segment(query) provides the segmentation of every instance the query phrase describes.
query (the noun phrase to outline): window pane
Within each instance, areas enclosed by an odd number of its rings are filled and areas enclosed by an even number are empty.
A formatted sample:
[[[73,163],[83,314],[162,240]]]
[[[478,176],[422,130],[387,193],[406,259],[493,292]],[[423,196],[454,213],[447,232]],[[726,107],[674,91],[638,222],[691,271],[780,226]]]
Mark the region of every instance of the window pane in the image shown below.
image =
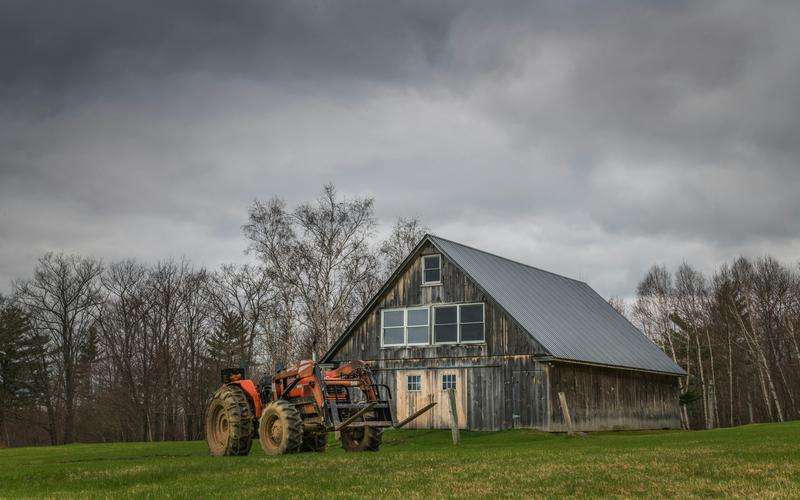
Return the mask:
[[[457,342],[457,325],[453,324],[454,325],[437,325],[434,330],[435,336],[435,340],[437,343],[442,342]]]
[[[452,389],[456,389],[456,374],[446,374],[442,376],[442,389],[445,390]]]
[[[483,323],[472,323],[468,324],[461,324],[461,341],[469,342],[470,341],[484,341],[483,330]]]
[[[384,345],[398,345],[404,343],[404,330],[401,326],[400,328],[384,328],[383,333],[383,341]]]
[[[408,375],[407,378],[407,391],[421,391],[421,375]]]
[[[408,309],[407,320],[409,326],[428,325],[428,309]]]
[[[429,256],[424,258],[424,270],[435,269],[440,269],[440,258],[437,254],[436,256]]]
[[[461,306],[461,315],[460,319],[462,323],[483,322],[483,306],[479,304],[480,305],[471,305]]]
[[[440,275],[440,269],[435,269],[431,270],[424,270],[424,282],[427,283],[439,282],[441,280]]]
[[[436,325],[443,324],[453,324],[457,322],[457,306],[448,306],[446,307],[435,307],[435,313],[434,317]]]
[[[408,327],[408,343],[413,344],[428,343],[428,326],[422,326],[418,327]]]
[[[384,311],[383,316],[383,326],[386,327],[403,326],[403,311],[401,310],[399,311]]]

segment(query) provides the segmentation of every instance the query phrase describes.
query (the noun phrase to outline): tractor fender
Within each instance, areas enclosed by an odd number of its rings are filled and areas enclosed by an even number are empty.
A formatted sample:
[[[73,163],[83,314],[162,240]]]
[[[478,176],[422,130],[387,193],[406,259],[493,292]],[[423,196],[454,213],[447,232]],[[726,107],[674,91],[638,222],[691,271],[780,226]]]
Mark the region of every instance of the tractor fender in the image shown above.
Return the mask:
[[[246,379],[228,382],[231,385],[237,385],[245,392],[253,407],[253,411],[256,421],[261,417],[262,411],[262,402],[256,386],[250,379]]]

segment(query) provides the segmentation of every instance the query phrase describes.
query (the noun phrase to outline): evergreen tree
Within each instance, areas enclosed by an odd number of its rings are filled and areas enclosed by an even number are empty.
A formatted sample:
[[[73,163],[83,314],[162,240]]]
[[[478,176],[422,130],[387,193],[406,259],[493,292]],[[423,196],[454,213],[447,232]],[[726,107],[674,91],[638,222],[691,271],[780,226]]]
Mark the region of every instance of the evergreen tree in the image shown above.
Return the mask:
[[[8,444],[7,423],[18,410],[36,403],[42,392],[42,388],[40,384],[45,367],[41,364],[47,341],[46,336],[36,334],[24,312],[0,295],[0,425],[1,439]]]

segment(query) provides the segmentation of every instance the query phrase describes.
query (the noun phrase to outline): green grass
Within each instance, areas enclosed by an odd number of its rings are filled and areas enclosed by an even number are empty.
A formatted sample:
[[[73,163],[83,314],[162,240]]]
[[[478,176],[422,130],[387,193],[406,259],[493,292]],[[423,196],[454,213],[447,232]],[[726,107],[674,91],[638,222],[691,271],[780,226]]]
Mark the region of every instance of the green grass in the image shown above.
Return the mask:
[[[462,445],[453,447],[448,431],[387,431],[380,453],[347,454],[334,445],[324,454],[311,453],[274,457],[264,455],[256,444],[250,457],[210,457],[203,442],[99,444],[0,450],[0,497],[30,496],[75,497],[150,496],[206,497],[211,496],[278,497],[341,496],[345,497],[500,496],[773,496],[800,497],[800,422],[694,432],[669,431],[600,433],[580,439],[523,430],[490,433],[464,432]]]

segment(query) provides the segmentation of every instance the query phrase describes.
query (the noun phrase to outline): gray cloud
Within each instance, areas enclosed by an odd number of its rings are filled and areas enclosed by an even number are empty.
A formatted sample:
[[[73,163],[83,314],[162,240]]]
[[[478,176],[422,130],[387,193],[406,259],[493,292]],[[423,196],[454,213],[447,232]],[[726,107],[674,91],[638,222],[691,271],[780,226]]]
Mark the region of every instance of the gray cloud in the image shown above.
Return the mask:
[[[653,262],[695,262],[706,270],[739,253],[769,253],[794,262],[800,249],[800,93],[800,33],[796,29],[800,9],[795,3],[709,2],[544,2],[538,3],[376,2],[11,2],[0,6],[0,290],[12,279],[28,274],[37,256],[47,250],[81,251],[111,259],[128,256],[152,259],[185,255],[204,265],[246,259],[240,229],[250,200],[280,195],[291,203],[314,196],[324,182],[333,180],[345,194],[375,196],[380,219],[388,225],[395,216],[417,214],[441,234],[591,282],[602,294],[630,294],[644,269]]]

